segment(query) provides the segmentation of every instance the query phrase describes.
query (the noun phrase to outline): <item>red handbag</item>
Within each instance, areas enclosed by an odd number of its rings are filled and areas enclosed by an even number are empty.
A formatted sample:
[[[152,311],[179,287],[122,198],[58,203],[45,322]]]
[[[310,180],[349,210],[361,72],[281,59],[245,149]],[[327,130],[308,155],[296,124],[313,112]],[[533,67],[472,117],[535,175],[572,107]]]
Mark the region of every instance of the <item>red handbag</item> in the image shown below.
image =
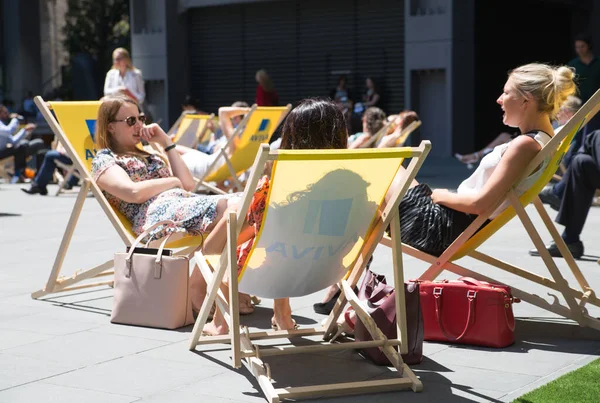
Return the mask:
[[[457,280],[451,281],[445,280],[438,282],[425,281],[420,283],[420,293],[424,322],[424,339],[430,341],[439,341],[501,348],[511,345],[514,341],[514,330],[515,322],[511,304],[520,301],[512,297],[510,287],[504,285],[492,284],[467,277],[462,277]]]

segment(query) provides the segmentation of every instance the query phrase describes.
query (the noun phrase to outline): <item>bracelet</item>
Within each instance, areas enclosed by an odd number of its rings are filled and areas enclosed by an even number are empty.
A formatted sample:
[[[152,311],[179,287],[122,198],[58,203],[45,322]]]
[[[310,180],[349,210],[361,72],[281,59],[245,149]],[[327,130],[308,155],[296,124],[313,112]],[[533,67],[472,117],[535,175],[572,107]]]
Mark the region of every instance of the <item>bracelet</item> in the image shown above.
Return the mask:
[[[170,145],[163,149],[165,153],[175,148],[177,144],[173,143]]]

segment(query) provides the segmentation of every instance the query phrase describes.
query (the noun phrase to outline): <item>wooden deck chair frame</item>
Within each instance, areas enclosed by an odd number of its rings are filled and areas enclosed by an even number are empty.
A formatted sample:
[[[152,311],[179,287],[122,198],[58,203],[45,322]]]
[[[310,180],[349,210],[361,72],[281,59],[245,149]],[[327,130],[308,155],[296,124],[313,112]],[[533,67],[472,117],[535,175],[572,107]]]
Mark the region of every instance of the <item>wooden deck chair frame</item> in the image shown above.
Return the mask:
[[[390,200],[383,210],[379,208],[380,216],[375,222],[347,276],[339,284],[342,293],[324,326],[294,330],[282,330],[249,332],[247,328],[240,331],[236,242],[244,220],[243,212],[247,211],[265,163],[277,159],[279,151],[269,151],[268,145],[262,145],[254,163],[239,212],[228,215],[227,230],[227,244],[218,264],[214,265],[214,273],[201,252],[196,252],[196,261],[208,285],[208,292],[194,326],[189,345],[191,351],[201,344],[231,343],[233,368],[240,368],[243,360],[250,371],[256,378],[267,400],[272,403],[277,403],[282,399],[293,399],[407,389],[419,392],[423,387],[421,382],[404,362],[396,349],[398,345],[401,353],[407,353],[406,311],[398,207],[401,199],[420,168],[431,147],[430,141],[423,141],[418,148],[370,151],[374,152],[405,153],[404,158],[411,158],[403,186],[394,189]],[[270,366],[262,361],[262,357],[304,353],[314,353],[372,347],[379,346],[398,372],[399,377],[393,379],[318,385],[275,389],[272,384]],[[399,339],[390,340],[381,332],[352,289],[357,283],[389,224],[396,240],[393,247],[394,286],[400,292],[396,293],[397,332]],[[313,346],[287,347],[280,346],[273,348],[253,344],[251,340],[317,336],[323,335],[324,340],[329,340],[335,332],[337,320],[348,302],[352,306],[374,340],[350,343],[333,343],[323,342]],[[210,309],[215,301],[219,310],[223,313],[229,325],[230,333],[224,336],[205,336],[201,334],[209,315]],[[229,303],[220,289],[220,285],[225,276],[230,277]],[[368,150],[344,150],[350,152],[364,152]]]
[[[176,144],[184,146],[195,149],[198,145],[205,138],[207,133],[209,133],[208,126],[207,122],[215,118],[214,114],[207,115],[190,113],[182,113],[178,119],[175,124],[169,131],[168,135],[173,136],[173,140]],[[186,119],[189,119],[205,121],[199,131],[197,131],[195,136],[193,142],[189,144],[181,144],[182,138],[184,136],[179,134],[179,130]]]
[[[444,269],[461,276],[467,276],[494,283],[503,283],[454,263],[454,261],[464,256],[468,256],[497,268],[508,272],[559,293],[565,298],[566,306],[561,304],[555,295],[552,303],[536,295],[511,286],[512,292],[515,297],[556,314],[575,321],[581,326],[594,328],[600,331],[600,319],[590,316],[585,307],[586,303],[600,307],[600,300],[584,276],[549,216],[537,194],[517,196],[514,187],[483,215],[482,213],[438,258],[403,244],[403,251],[432,265],[419,278],[423,280],[433,280],[439,276]],[[550,274],[550,278],[544,277],[475,250],[500,228],[517,214],[529,237],[533,242]],[[565,141],[570,142],[575,133],[600,110],[600,89],[580,109],[538,154],[530,163],[521,178],[515,182],[517,184],[535,170],[547,155],[551,155],[558,158],[556,165],[547,167],[547,179],[545,183],[539,183],[542,178],[533,186],[538,187],[547,183],[551,176],[550,170],[554,169],[566,151],[565,147],[558,148]],[[529,197],[533,198],[533,205],[560,251],[581,289],[577,289],[570,286],[546,248],[538,232],[525,209]],[[485,227],[475,234],[480,227],[504,200],[511,202],[508,208]],[[391,238],[385,236],[382,243],[391,247],[394,243],[393,234]],[[500,226],[494,225],[494,220],[499,220]]]
[[[411,134],[418,128],[420,127],[422,123],[419,119],[415,121],[411,122],[407,127],[402,130],[401,134],[396,142],[396,147],[402,147],[405,143],[410,135]]]
[[[201,178],[196,178],[196,186],[193,192],[197,192],[202,186],[218,194],[226,194],[228,193],[210,184],[206,179],[209,178],[212,173],[217,170],[223,165],[221,159],[223,158],[231,177],[234,190],[240,192],[244,190],[244,186],[238,175],[240,173],[235,171],[232,161],[235,155],[236,149],[232,157],[228,156],[226,150],[230,148],[233,141],[237,138],[242,137],[245,133],[247,125],[258,106],[254,104],[234,131],[234,132],[227,142],[226,145],[219,150],[220,156],[214,160],[207,170],[206,174]],[[292,108],[291,103],[285,106],[285,110],[281,115],[273,130],[274,132]]]
[[[63,262],[65,257],[85,201],[89,191],[91,191],[123,242],[125,247],[130,245],[135,239],[134,234],[126,228],[122,220],[126,221],[125,217],[120,217],[110,205],[84,164],[55,117],[51,112],[52,105],[57,102],[45,102],[40,96],[36,96],[34,100],[37,106],[57,138],[62,143],[73,163],[73,167],[79,171],[82,183],[52,268],[44,288],[31,293],[32,298],[37,299],[50,294],[100,286],[112,286],[115,279],[96,281],[98,277],[114,276],[113,263],[113,258],[101,264],[91,268],[77,271],[70,277],[59,277]],[[179,248],[178,254],[190,255],[201,241],[200,237],[194,237],[176,234],[170,238],[176,237],[166,246],[172,248]]]
[[[14,170],[13,168],[7,168],[9,165],[14,167],[14,157],[12,156],[8,156],[8,157],[1,159],[0,160],[0,178],[4,178],[5,182],[9,183],[12,177],[9,173],[9,169]]]
[[[385,135],[394,122],[392,121],[387,121],[380,130],[375,133],[368,141],[363,144],[360,148],[370,148],[376,146],[379,142],[381,138]]]

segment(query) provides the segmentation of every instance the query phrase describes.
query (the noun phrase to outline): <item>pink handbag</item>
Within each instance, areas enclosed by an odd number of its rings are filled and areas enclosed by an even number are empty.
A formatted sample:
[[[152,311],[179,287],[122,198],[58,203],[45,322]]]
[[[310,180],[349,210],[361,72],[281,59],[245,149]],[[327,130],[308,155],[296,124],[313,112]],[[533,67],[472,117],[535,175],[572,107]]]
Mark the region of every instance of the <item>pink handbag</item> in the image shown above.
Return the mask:
[[[174,221],[166,220],[155,224],[142,233],[134,242],[126,253],[116,253],[114,257],[114,264],[115,274],[113,307],[110,322],[123,324],[170,329],[175,329],[193,323],[193,319],[189,289],[189,260],[187,256],[171,256],[172,250],[163,250],[170,236],[165,237],[157,250],[137,247],[141,240],[145,238],[151,231],[160,225],[175,225]]]

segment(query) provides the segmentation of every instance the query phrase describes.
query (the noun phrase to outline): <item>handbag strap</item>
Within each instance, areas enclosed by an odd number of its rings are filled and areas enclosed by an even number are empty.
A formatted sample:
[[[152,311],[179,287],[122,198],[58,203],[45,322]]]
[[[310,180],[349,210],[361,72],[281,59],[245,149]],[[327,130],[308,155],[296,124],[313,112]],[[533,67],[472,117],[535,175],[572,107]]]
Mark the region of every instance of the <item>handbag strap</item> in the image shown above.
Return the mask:
[[[462,339],[466,334],[474,322],[475,308],[475,301],[477,293],[476,291],[470,290],[467,293],[467,298],[469,302],[468,315],[467,322],[464,329],[460,335],[456,337],[450,336],[444,327],[442,317],[442,288],[434,288],[434,297],[436,304],[436,318],[439,325],[440,329],[446,338],[451,341],[458,341]]]
[[[467,284],[478,286],[484,288],[491,288],[489,284],[484,283],[474,278],[470,277],[461,277],[457,280],[460,281],[461,281]]]
[[[139,235],[136,239],[132,244],[128,253],[125,260],[126,266],[125,275],[128,279],[131,275],[132,263],[132,256],[137,246],[141,241],[143,239],[150,234],[150,232],[156,228],[161,225],[166,225],[170,227],[177,226],[175,222],[171,220],[163,220],[152,225]],[[158,252],[155,259],[154,274],[154,278],[160,279],[162,274],[162,253],[166,244],[172,233],[169,233],[161,243],[159,247]]]

